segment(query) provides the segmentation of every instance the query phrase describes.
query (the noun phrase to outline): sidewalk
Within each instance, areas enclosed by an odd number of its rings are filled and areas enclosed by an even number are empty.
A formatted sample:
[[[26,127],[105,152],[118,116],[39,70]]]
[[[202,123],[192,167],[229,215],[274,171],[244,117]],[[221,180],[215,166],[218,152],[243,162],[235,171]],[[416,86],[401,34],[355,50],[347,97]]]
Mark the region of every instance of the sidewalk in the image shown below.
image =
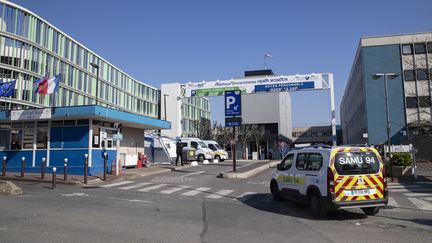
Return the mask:
[[[221,178],[242,179],[248,178],[259,173],[277,165],[280,161],[280,160],[259,160],[255,161],[246,161],[251,163],[250,164],[237,168],[235,172],[232,170],[227,172],[223,172],[219,174],[220,179]],[[242,162],[244,162],[243,159]]]
[[[107,174],[106,181],[103,181],[103,175],[91,176],[87,176],[87,184],[84,184],[84,176],[80,175],[67,175],[67,181],[64,181],[64,176],[61,172],[56,174],[56,183],[60,184],[82,186],[95,186],[99,184],[104,183],[116,181],[129,180],[151,175],[168,172],[170,171],[192,167],[191,165],[186,165],[181,167],[177,167],[173,165],[152,165],[154,166],[147,167],[128,169],[122,170],[119,176]],[[7,172],[5,176],[0,176],[0,180],[5,181],[23,181],[30,182],[47,183],[52,184],[52,173],[45,173],[45,178],[41,179],[41,173],[26,173],[22,178],[20,173],[14,172]]]

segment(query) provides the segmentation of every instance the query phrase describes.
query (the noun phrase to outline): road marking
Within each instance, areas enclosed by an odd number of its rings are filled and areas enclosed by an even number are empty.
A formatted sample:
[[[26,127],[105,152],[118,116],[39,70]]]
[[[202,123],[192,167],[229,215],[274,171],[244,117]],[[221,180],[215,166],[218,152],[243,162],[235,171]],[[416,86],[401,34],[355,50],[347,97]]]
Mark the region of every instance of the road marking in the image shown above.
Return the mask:
[[[393,192],[407,192],[412,191],[416,192],[431,191],[432,193],[432,188],[419,188],[415,189],[391,189],[388,191]]]
[[[432,194],[430,193],[407,193],[403,194],[404,196],[411,197],[422,197],[429,196]]]
[[[397,203],[393,197],[388,197],[388,202],[387,206],[394,207],[400,207],[398,203]]]
[[[252,196],[256,194],[255,192],[244,192],[244,193],[233,199],[233,200],[246,201],[252,197]]]
[[[248,181],[247,184],[262,185],[264,185],[268,182],[266,181],[256,182],[252,182]]]
[[[421,198],[421,199],[429,201],[432,201],[432,197],[424,197],[426,198]]]
[[[148,182],[142,182],[144,183],[140,183],[129,186],[121,187],[118,189],[127,190],[135,188],[144,186],[153,184]]]
[[[164,190],[159,193],[165,194],[169,194],[185,189],[190,188],[190,186],[186,186],[180,185],[182,186],[172,187],[174,188]]]
[[[207,198],[215,199],[219,199],[233,192],[235,190],[221,190],[213,194],[207,196]]]
[[[418,208],[422,210],[431,211],[432,211],[432,204],[426,201],[416,198],[406,198]]]
[[[200,171],[198,172],[191,173],[178,177],[181,178],[182,178],[194,175],[201,174],[205,173],[205,171]]]
[[[76,196],[77,197],[89,197],[89,194],[83,193],[73,193],[71,194],[61,194],[61,196],[70,197]]]
[[[113,183],[105,185],[99,186],[105,188],[106,188],[118,186],[123,185],[129,184],[135,182],[133,181],[121,181],[119,182]]]
[[[212,188],[204,187],[200,187],[189,191],[182,194],[180,195],[189,196],[194,196],[202,192],[204,192],[209,190]]]
[[[153,190],[159,189],[166,186],[168,184],[160,184],[152,186],[137,190],[138,191],[143,192],[147,192]]]
[[[424,189],[424,186],[420,185],[405,185],[407,186],[399,185],[395,185],[393,186],[388,186],[389,189],[408,189],[417,188],[421,188],[423,187]]]
[[[148,203],[153,203],[150,201],[141,200],[137,199],[131,199],[119,198],[109,197],[109,199],[119,200],[131,202],[135,202]]]

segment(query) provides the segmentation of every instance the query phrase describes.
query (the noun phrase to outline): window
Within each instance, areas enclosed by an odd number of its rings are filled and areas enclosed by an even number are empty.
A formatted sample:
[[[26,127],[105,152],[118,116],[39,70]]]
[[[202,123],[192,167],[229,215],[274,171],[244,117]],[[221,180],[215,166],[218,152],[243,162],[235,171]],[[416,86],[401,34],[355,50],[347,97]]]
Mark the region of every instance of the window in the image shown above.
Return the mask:
[[[211,150],[216,151],[217,151],[217,148],[214,146],[216,145],[210,144],[208,146]]]
[[[406,108],[418,108],[418,102],[417,97],[406,97]]]
[[[338,174],[343,175],[368,174],[377,173],[379,170],[379,161],[375,154],[371,152],[351,152],[347,153],[337,153],[335,159],[335,167]]]
[[[307,168],[310,171],[318,171],[321,169],[323,161],[323,157],[321,154],[317,153],[311,153],[307,155],[309,156],[308,157]]]
[[[297,156],[296,166],[298,170],[319,171],[321,169],[323,161],[323,156],[319,153],[302,153],[297,155]]]
[[[413,48],[412,44],[406,44],[402,45],[402,53],[405,55],[414,53],[413,52]]]
[[[423,108],[427,108],[431,106],[432,105],[431,102],[431,97],[427,96],[423,96],[419,97],[419,107]]]
[[[48,128],[48,122],[38,122],[37,127],[37,139],[36,143],[37,145],[37,149],[46,149],[47,147]]]
[[[405,81],[415,81],[415,70],[404,70],[404,75]]]
[[[415,53],[418,54],[422,54],[426,53],[426,47],[425,43],[419,43],[415,44]]]
[[[285,158],[281,163],[281,168],[282,166],[283,170],[287,170],[291,168],[293,162],[294,156],[294,154],[288,154]]]
[[[306,154],[304,153],[301,153],[297,154],[296,164],[296,168],[299,170],[306,170]]]
[[[427,49],[428,53],[432,53],[432,43],[428,43],[427,45]]]
[[[428,74],[427,69],[417,69],[416,72],[417,76],[416,74],[417,80],[428,80]]]
[[[198,143],[193,141],[191,143],[191,147],[195,148],[196,150],[198,147]]]
[[[33,149],[33,143],[34,127],[34,123],[25,123],[24,126],[23,144],[23,149]]]
[[[0,150],[7,150],[9,149],[10,137],[10,131],[9,129],[5,130],[1,129],[0,132],[0,137],[3,139],[0,139]]]
[[[18,128],[14,127],[16,128],[12,128],[11,133],[11,150],[21,150],[22,148],[22,137],[23,133],[22,128]]]

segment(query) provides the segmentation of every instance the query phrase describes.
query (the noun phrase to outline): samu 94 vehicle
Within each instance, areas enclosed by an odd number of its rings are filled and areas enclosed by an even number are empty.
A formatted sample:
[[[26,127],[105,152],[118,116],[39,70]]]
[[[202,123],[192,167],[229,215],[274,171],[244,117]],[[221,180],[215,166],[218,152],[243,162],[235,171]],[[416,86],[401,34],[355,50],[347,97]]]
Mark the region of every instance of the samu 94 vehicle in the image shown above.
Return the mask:
[[[373,215],[377,213],[381,207],[386,206],[388,202],[388,192],[386,179],[384,165],[376,149],[368,147],[316,147],[312,148],[305,148],[289,152],[273,172],[270,185],[270,189],[274,199],[277,200],[284,198],[307,204],[309,206],[311,214],[315,217],[325,217],[329,210],[352,208],[360,208],[368,215]]]

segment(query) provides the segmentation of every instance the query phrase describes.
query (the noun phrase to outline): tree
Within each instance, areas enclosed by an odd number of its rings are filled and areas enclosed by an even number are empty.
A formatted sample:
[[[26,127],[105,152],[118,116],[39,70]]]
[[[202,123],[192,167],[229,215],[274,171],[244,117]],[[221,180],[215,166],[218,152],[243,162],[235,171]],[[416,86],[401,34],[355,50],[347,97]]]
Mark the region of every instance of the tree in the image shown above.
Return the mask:
[[[228,127],[222,126],[222,124],[214,121],[212,131],[212,136],[213,140],[214,140],[224,148],[226,148],[230,143],[231,138],[232,140],[232,132],[230,128]]]
[[[259,124],[253,124],[251,128],[251,137],[255,140],[257,152],[259,152],[259,144],[263,138],[265,134],[265,131],[263,127],[258,125]]]
[[[192,121],[193,132],[194,136],[199,138],[205,140],[211,139],[211,124],[209,119],[201,118],[200,120],[196,120]]]
[[[246,146],[248,141],[250,141],[252,137],[252,125],[250,124],[242,124],[239,128],[238,140],[239,140],[242,145],[242,149],[243,159],[247,159]]]

